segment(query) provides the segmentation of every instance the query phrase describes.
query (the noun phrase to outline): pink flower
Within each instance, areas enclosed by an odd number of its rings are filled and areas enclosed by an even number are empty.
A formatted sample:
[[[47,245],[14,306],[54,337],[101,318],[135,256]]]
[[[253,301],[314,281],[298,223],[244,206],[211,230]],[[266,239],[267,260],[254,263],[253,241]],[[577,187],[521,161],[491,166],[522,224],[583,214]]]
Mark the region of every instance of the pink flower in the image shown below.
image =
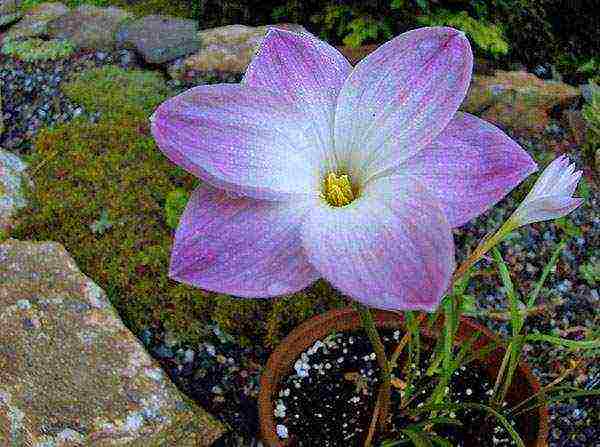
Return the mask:
[[[172,279],[208,290],[244,297],[269,297],[301,291],[322,276],[347,295],[367,305],[383,309],[435,309],[447,287],[455,266],[452,230],[488,209],[537,168],[531,158],[501,130],[469,114],[456,112],[469,87],[472,69],[472,51],[463,33],[449,27],[429,27],[406,32],[383,45],[353,68],[336,49],[308,34],[298,34],[271,28],[241,83],[197,86],[163,103],[151,117],[154,139],[169,159],[205,182],[193,192],[176,232],[169,275]]]
[[[566,155],[562,155],[551,162],[544,170],[529,193],[513,214],[509,220],[520,226],[536,222],[559,218],[573,211],[583,203],[583,199],[571,197],[573,194],[582,175],[582,171],[575,172],[575,164],[569,164],[569,159]]]

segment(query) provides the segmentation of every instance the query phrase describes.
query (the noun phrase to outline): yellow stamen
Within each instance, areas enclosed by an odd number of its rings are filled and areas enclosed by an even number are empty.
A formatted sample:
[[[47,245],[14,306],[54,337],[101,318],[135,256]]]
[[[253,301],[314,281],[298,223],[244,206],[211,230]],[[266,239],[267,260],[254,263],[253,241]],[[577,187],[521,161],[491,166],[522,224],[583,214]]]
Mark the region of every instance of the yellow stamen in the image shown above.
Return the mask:
[[[345,206],[354,200],[354,196],[348,175],[341,175],[338,177],[335,173],[331,172],[327,176],[325,180],[325,198],[330,205],[338,207]]]

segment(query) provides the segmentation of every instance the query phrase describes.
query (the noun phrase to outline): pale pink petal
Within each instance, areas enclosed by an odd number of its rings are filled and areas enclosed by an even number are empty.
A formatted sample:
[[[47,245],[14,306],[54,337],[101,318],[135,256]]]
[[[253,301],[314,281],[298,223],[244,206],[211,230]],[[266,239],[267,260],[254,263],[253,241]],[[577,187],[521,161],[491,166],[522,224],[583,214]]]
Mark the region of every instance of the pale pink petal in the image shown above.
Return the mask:
[[[435,309],[449,284],[451,274],[454,268],[454,246],[449,224],[435,197],[414,179],[398,176],[390,176],[380,178],[368,184],[357,199],[344,207],[331,207],[323,199],[312,207],[302,229],[303,245],[310,261],[326,280],[347,295],[371,307],[392,310],[406,310],[411,309],[431,311]]]
[[[366,179],[387,169],[395,167],[417,153],[436,138],[451,120],[465,96],[471,77],[473,59],[470,44],[462,32],[448,27],[428,27],[409,31],[384,44],[360,62],[346,80],[339,97],[335,119],[335,151],[339,159],[346,161],[351,175]]]
[[[583,203],[583,199],[571,197],[575,190],[582,175],[582,171],[575,172],[575,164],[569,164],[569,159],[565,154],[558,157],[549,164],[540,175],[533,187],[510,218],[520,226],[531,223],[559,218],[571,212]]]
[[[220,188],[240,193],[260,199],[277,200],[288,200],[294,197],[314,195],[319,185],[319,166],[316,145],[311,136],[312,123],[286,100],[265,90],[235,84],[200,85],[166,101],[158,107],[151,119],[151,131],[159,147],[169,159],[199,178]]]
[[[202,183],[192,194],[178,226],[172,251],[169,278],[206,290],[243,297],[269,297],[296,292],[306,287],[319,278],[319,274],[307,260],[301,244],[300,227],[307,208],[305,203],[270,202],[248,198],[233,198],[227,193]]]
[[[514,214],[514,219],[519,222],[519,226],[537,222],[555,219],[562,217],[570,213],[580,206],[585,200],[581,198],[573,198],[569,196],[559,195],[554,196],[545,196],[533,199],[529,201]]]
[[[415,156],[400,165],[394,172],[400,175],[404,174],[415,176],[438,198],[452,228],[460,226],[489,209],[529,175],[537,170],[537,165],[529,155],[513,140],[495,126],[467,113],[458,112],[436,139]]]
[[[257,54],[250,64],[242,81],[243,84],[270,90],[276,94],[290,99],[305,115],[312,124],[313,141],[315,140],[325,162],[331,164],[331,149],[333,145],[333,125],[335,108],[338,96],[344,82],[352,69],[351,65],[337,49],[309,34],[299,34],[276,28],[270,28],[262,42]]]

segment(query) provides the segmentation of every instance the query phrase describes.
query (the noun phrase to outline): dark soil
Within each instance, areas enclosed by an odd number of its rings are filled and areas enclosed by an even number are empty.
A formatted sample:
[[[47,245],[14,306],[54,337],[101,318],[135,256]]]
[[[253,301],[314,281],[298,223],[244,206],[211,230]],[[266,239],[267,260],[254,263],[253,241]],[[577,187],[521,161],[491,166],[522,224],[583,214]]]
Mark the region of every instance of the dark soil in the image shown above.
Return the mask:
[[[366,437],[373,412],[379,384],[379,367],[370,342],[362,330],[334,335],[305,351],[294,365],[296,372],[288,376],[282,381],[275,404],[274,412],[278,435],[283,439],[288,438],[293,446],[362,446]],[[456,422],[457,426],[450,423],[435,426],[434,433],[448,440],[454,446],[511,446],[516,445],[507,431],[498,421],[477,410],[447,409],[436,415]],[[446,391],[448,403],[471,402],[480,404],[487,403],[492,394],[493,384],[487,371],[479,364],[473,362],[459,368],[454,374]],[[426,420],[426,413],[421,416],[412,416],[393,410],[399,408],[405,383],[396,380],[397,386],[392,387],[391,414],[391,431],[387,439],[401,440],[408,439],[399,431],[411,425]],[[425,404],[436,384],[425,375],[432,349],[424,345],[419,367],[414,367],[416,396],[408,406],[409,411]],[[388,354],[392,352],[401,336],[400,331],[382,330],[381,334]],[[399,379],[406,378],[405,374],[395,368],[392,373]],[[374,445],[379,445],[384,440],[376,435]],[[406,363],[401,357],[400,365]]]

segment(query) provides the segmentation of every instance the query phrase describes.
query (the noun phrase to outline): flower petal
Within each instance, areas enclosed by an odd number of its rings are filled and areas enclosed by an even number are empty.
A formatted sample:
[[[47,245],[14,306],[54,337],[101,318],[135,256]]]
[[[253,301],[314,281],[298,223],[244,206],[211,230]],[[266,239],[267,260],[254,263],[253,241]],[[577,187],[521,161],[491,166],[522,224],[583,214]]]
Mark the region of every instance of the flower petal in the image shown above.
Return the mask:
[[[470,114],[458,112],[436,139],[415,156],[399,166],[395,171],[398,174],[414,175],[438,198],[452,228],[460,226],[482,213],[500,200],[529,175],[537,170],[537,165],[529,155],[513,140],[495,126]]]
[[[333,125],[335,108],[338,96],[344,82],[352,70],[352,66],[337,49],[309,34],[299,34],[276,28],[270,28],[253,60],[246,72],[241,84],[268,89],[291,100],[304,113],[314,126],[312,130],[314,138],[324,159],[327,160],[333,145]]]
[[[431,311],[436,308],[449,283],[454,266],[454,246],[449,224],[436,199],[417,181],[404,176],[387,176],[369,183],[356,200],[344,207],[331,207],[324,201],[320,201],[311,210],[302,228],[303,245],[310,261],[320,273],[336,287],[353,298],[371,307],[392,310],[417,309]]]
[[[349,163],[348,169],[353,176],[361,175],[364,180],[385,170],[394,167],[417,153],[437,136],[451,120],[465,96],[471,77],[473,58],[469,43],[462,32],[448,27],[426,27],[407,32],[382,45],[358,64],[347,79],[340,94],[336,111],[334,136],[336,156]]]
[[[585,200],[581,198],[573,198],[569,196],[561,195],[546,196],[535,198],[527,203],[523,202],[523,206],[518,208],[514,215],[514,220],[517,221],[519,226],[542,221],[550,220],[562,217],[568,214],[580,206]]]
[[[176,231],[170,266],[169,278],[211,291],[245,297],[270,297],[295,292],[308,286],[320,276],[307,260],[301,244],[300,226],[307,209],[305,203],[270,202],[246,198],[233,198],[226,192],[202,183],[192,194]]]
[[[151,119],[151,130],[159,147],[169,159],[199,178],[220,188],[266,200],[289,200],[293,197],[315,195],[314,191],[319,187],[319,174],[315,142],[310,139],[311,123],[284,98],[274,95],[269,91],[236,84],[200,85],[166,101],[158,107]]]

